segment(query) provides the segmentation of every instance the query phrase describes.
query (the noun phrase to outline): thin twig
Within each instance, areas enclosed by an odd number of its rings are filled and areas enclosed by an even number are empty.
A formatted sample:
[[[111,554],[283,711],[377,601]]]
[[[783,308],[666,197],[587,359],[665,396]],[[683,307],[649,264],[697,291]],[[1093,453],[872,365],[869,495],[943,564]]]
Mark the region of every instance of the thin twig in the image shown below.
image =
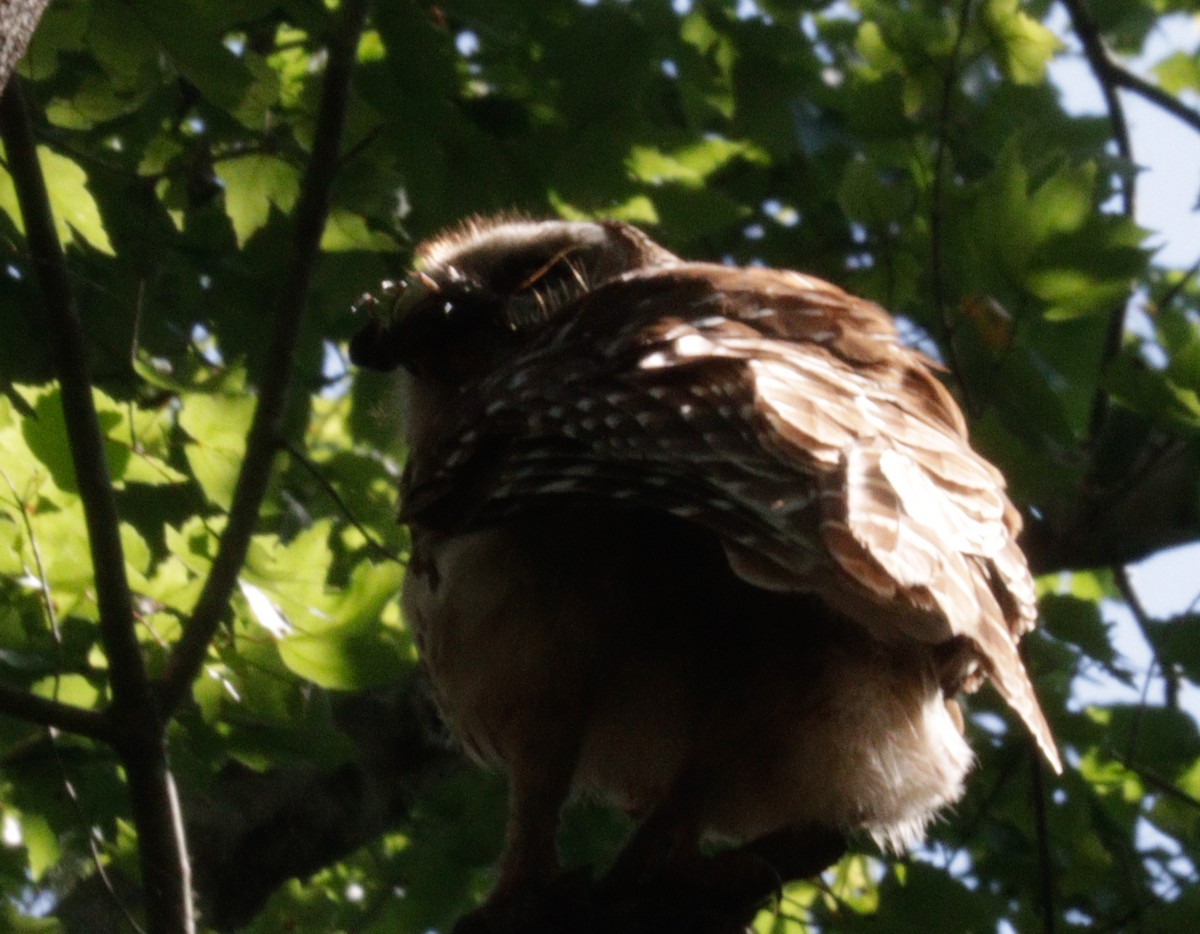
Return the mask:
[[[224,616],[246,556],[284,426],[297,342],[338,162],[338,149],[345,120],[356,47],[364,24],[368,0],[344,0],[341,21],[331,42],[314,134],[314,144],[301,185],[285,278],[279,292],[273,332],[266,358],[270,363],[260,386],[259,399],[247,441],[245,457],[237,481],[227,524],[210,572],[190,619],[166,665],[161,694],[165,709],[172,712],[190,692],[213,637]]]
[[[1086,0],[1063,0],[1090,67],[1099,85],[1113,131],[1113,136],[1119,155],[1131,165],[1133,160],[1129,130],[1123,107],[1116,89],[1119,83],[1113,80],[1112,67],[1114,63],[1102,39],[1099,28],[1086,4]],[[1122,213],[1128,217],[1133,217],[1135,210],[1135,194],[1132,177],[1123,176],[1122,197]]]
[[[1200,112],[1189,107],[1176,97],[1141,77],[1110,57],[1106,61],[1106,69],[1111,81],[1117,85],[1135,93],[1165,110],[1200,133]]]
[[[1125,757],[1117,755],[1116,759],[1126,768],[1140,777],[1153,789],[1193,808],[1200,810],[1200,799],[1184,790],[1173,782]]]
[[[1030,748],[1031,790],[1037,838],[1037,846],[1040,870],[1041,903],[1043,923],[1043,931],[1047,934],[1054,934],[1057,924],[1057,893],[1056,878],[1049,841],[1050,837],[1046,811],[1046,793],[1042,759],[1038,751]]]
[[[1178,708],[1179,675],[1172,666],[1163,662],[1159,655],[1152,635],[1153,621],[1132,584],[1125,566],[1121,565],[1112,568],[1115,583],[1119,592],[1126,603],[1138,627],[1152,654],[1152,665],[1146,676],[1149,678],[1155,666],[1160,671],[1165,683],[1164,700],[1167,706],[1173,709]],[[1134,754],[1140,717],[1132,724],[1127,754],[1132,759]]]
[[[322,487],[351,525],[363,535],[372,551],[387,560],[401,564],[405,563],[399,556],[391,552],[374,538],[367,528],[355,517],[341,495],[329,480],[321,472],[316,464],[296,445],[290,441],[284,441],[284,447]]]
[[[60,728],[48,725],[47,738],[60,774],[63,787],[75,813],[80,828],[88,844],[95,872],[112,900],[136,934],[145,933],[113,886],[101,856],[95,835],[92,829],[93,824],[84,811],[73,783],[69,777],[59,744]],[[63,663],[62,652],[62,637],[56,610],[40,547],[30,516],[30,510],[6,472],[0,469],[0,476],[5,482],[22,517],[36,569],[44,610],[55,647],[56,663],[52,702],[57,703]]]
[[[84,709],[0,684],[0,713],[33,723],[61,730],[99,741],[113,742],[115,732],[109,720],[102,712]]]
[[[942,327],[942,335],[949,366],[956,379],[968,414],[977,415],[970,388],[954,343],[954,325],[948,312],[942,251],[943,241],[943,218],[944,170],[954,90],[958,79],[958,64],[970,22],[972,0],[961,0],[957,32],[945,73],[939,112],[937,138],[934,160],[931,197],[929,210],[932,292],[935,314]]]
[[[7,472],[0,468],[0,479],[3,479],[13,498],[13,502],[22,518],[36,568],[45,615],[57,651],[61,651],[62,640],[56,608],[54,604],[44,563],[29,513],[29,506],[16,488]],[[60,669],[62,660],[60,654],[57,660]]]
[[[1164,291],[1161,295],[1154,298],[1154,306],[1159,309],[1167,307],[1200,273],[1200,259],[1198,259],[1184,272],[1179,279]]]
[[[1118,154],[1126,164],[1128,170],[1121,174],[1122,215],[1133,220],[1136,210],[1136,181],[1133,172],[1134,160],[1127,119],[1117,89],[1120,82],[1115,80],[1114,69],[1115,63],[1104,44],[1099,28],[1084,0],[1063,0],[1075,32],[1083,46],[1083,51],[1103,96]],[[1128,299],[1110,312],[1101,358],[1100,372],[1104,371],[1120,351],[1128,310]],[[1089,426],[1089,437],[1095,439],[1104,427],[1110,409],[1110,397],[1103,385],[1098,384],[1093,397]]]
[[[125,902],[117,892],[111,880],[101,854],[92,821],[88,818],[73,783],[68,776],[66,764],[61,753],[54,730],[51,730],[49,739],[51,748],[62,778],[63,785],[79,825],[80,830],[87,842],[95,871],[110,899],[136,934],[146,934],[145,930],[138,922]]]
[[[1129,70],[1114,57],[1105,46],[1101,37],[1099,27],[1092,16],[1085,0],[1063,0],[1076,32],[1084,46],[1084,50],[1094,73],[1102,85],[1120,87],[1135,93],[1160,107],[1200,133],[1200,112],[1189,107],[1176,97]]]

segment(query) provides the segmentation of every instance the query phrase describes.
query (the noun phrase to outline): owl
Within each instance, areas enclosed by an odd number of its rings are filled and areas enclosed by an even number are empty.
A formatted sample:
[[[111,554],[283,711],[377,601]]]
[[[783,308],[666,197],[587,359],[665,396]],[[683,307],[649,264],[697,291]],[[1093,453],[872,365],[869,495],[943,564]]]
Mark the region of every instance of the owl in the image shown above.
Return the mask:
[[[898,852],[920,841],[931,818],[961,797],[972,762],[956,697],[990,680],[1057,772],[1060,759],[1017,647],[1037,619],[1033,580],[1016,539],[1022,525],[999,472],[969,446],[963,415],[927,357],[903,345],[887,312],[824,281],[798,272],[684,261],[629,224],[502,217],[470,220],[419,246],[412,276],[383,290],[382,308],[350,344],[351,359],[360,367],[402,371],[407,462],[400,484],[400,519],[411,531],[412,550],[401,602],[443,718],[469,755],[507,774],[511,799],[506,844],[493,894],[461,930],[530,931],[537,901],[560,877],[555,841],[560,808],[573,792],[597,796],[632,814],[638,827],[606,879],[617,890],[691,876],[712,889],[711,839],[769,864],[779,879],[819,872],[858,834]]]

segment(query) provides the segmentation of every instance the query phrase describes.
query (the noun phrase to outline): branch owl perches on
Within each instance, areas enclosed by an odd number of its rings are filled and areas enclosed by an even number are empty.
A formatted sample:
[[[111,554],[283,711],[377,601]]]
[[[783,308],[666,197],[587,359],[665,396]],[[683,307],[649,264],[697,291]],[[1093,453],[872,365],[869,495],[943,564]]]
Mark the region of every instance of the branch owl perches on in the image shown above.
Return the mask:
[[[406,370],[408,464],[401,483],[401,520],[411,526],[413,551],[402,601],[444,718],[470,755],[508,773],[511,797],[507,842],[497,885],[484,907],[460,924],[461,931],[554,930],[546,903],[564,899],[554,843],[560,807],[574,788],[599,795],[636,816],[640,826],[606,878],[586,896],[636,913],[666,892],[686,892],[719,930],[734,930],[777,881],[819,872],[843,851],[845,837],[862,831],[897,852],[919,841],[929,820],[960,797],[972,760],[955,696],[991,680],[1057,771],[1061,762],[1016,645],[1037,620],[1033,581],[1016,540],[1021,525],[998,472],[970,448],[962,414],[923,356],[902,345],[886,312],[827,283],[795,272],[684,262],[626,224],[500,219],[471,221],[419,247],[416,272],[350,346],[358,366]],[[701,841],[714,838],[735,844],[716,856],[702,854]]]

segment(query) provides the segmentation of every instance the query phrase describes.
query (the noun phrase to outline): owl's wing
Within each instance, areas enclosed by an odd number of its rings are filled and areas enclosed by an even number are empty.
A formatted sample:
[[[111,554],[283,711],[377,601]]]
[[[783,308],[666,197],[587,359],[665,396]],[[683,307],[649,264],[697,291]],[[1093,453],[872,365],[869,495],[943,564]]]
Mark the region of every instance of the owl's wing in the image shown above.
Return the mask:
[[[578,301],[531,346],[466,394],[453,446],[432,459],[432,474],[407,478],[403,518],[468,526],[491,522],[554,496],[615,500],[665,510],[719,534],[736,574],[769,589],[817,592],[884,642],[908,637],[936,645],[959,636],[974,646],[983,666],[1057,769],[1059,758],[1015,644],[1036,622],[1035,592],[1027,564],[1015,540],[1021,524],[999,473],[968,446],[962,414],[921,355],[902,346],[886,312],[822,281],[792,273],[688,264],[610,282]]]

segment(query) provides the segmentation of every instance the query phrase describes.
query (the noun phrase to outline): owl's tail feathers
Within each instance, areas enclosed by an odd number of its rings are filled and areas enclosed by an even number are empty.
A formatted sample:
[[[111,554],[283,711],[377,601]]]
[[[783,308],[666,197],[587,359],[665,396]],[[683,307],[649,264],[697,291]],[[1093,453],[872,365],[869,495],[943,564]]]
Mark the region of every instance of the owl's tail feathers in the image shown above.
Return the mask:
[[[1023,722],[1055,773],[1061,775],[1063,770],[1061,758],[1048,723],[1036,696],[1031,682],[1012,636],[999,626],[984,625],[972,638],[979,643],[980,653],[990,678],[1005,701]]]

